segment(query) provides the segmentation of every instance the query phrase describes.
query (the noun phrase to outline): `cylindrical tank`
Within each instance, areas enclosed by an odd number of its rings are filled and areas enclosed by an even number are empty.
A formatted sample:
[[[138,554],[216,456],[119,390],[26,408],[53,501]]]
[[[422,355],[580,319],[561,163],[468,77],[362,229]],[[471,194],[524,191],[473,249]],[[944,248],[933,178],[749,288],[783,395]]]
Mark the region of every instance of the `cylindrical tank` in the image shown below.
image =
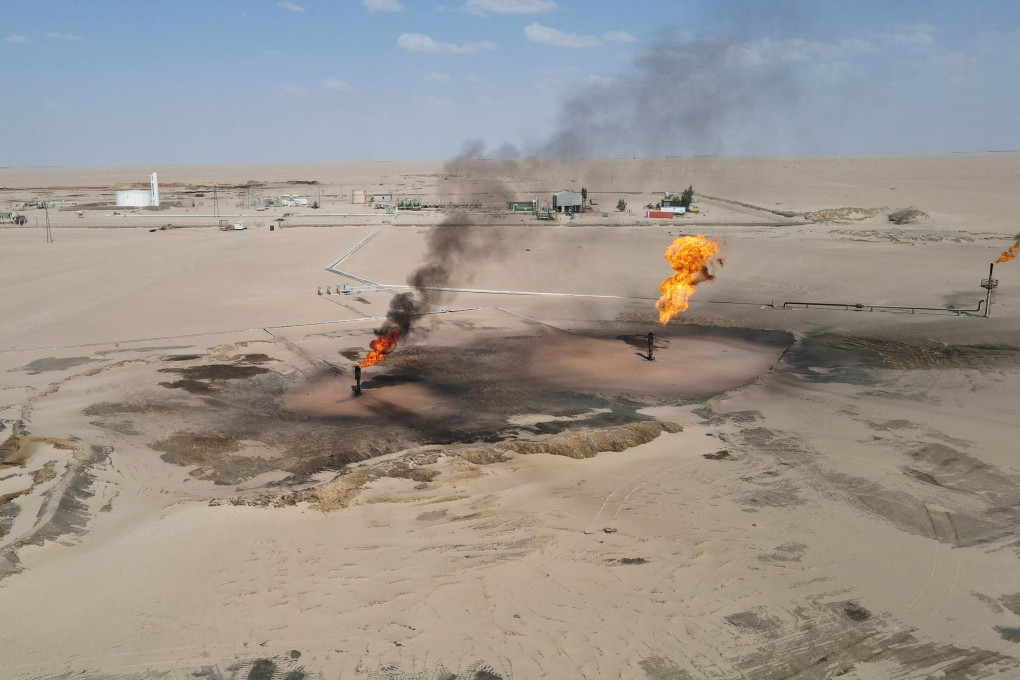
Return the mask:
[[[352,193],[352,204],[362,204],[366,203],[366,198],[364,190],[353,190]]]
[[[152,205],[152,197],[150,191],[142,190],[125,190],[116,192],[116,206],[121,207],[146,207]]]

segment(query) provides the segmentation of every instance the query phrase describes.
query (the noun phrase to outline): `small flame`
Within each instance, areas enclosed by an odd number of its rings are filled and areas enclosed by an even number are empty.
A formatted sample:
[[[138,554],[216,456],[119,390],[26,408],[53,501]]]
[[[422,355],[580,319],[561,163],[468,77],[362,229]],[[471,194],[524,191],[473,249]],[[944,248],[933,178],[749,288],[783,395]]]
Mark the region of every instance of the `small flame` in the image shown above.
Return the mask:
[[[1002,255],[992,264],[1003,263],[1013,259],[1020,250],[1020,240],[1017,240],[1016,243],[1007,250],[1002,253]]]
[[[371,351],[358,365],[363,368],[374,365],[382,361],[397,345],[397,341],[400,335],[398,328],[389,328],[377,332],[377,337],[370,342]]]
[[[688,301],[698,284],[715,278],[713,271],[715,263],[722,267],[724,261],[720,258],[713,258],[720,248],[718,242],[700,235],[679,237],[672,242],[665,252],[664,257],[676,273],[660,283],[659,289],[662,295],[656,304],[660,323],[666,324],[675,316],[688,308]]]

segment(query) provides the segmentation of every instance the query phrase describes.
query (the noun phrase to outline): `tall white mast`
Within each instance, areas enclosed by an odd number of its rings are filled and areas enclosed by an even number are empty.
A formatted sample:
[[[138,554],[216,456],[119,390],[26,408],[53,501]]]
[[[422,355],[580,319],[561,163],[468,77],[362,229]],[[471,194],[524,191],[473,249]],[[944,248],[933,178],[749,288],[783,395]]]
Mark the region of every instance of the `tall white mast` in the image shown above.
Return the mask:
[[[150,205],[158,207],[160,204],[158,186],[157,172],[153,172],[150,177]]]

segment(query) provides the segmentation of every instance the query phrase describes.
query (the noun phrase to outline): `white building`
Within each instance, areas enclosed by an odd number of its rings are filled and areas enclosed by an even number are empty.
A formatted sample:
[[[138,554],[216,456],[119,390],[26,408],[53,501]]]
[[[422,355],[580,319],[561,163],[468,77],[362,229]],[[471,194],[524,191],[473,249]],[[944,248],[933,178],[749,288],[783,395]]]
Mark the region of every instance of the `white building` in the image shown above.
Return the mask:
[[[309,204],[308,198],[304,196],[292,195],[285,195],[280,198],[281,205],[288,207],[307,207]]]
[[[158,207],[160,203],[158,188],[158,184],[157,173],[153,172],[150,177],[150,188],[148,191],[144,190],[125,190],[116,192],[116,206],[121,207]]]

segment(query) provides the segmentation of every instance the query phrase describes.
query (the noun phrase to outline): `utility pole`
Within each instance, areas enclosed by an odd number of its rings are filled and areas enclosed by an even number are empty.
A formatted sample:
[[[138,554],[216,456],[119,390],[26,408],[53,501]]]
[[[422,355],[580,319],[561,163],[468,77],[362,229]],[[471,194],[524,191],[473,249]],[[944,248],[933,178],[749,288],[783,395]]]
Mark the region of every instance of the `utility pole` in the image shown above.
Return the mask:
[[[49,216],[48,211],[48,202],[44,200],[43,204],[45,213],[46,231],[46,235],[47,243],[53,243],[54,241],[51,230],[51,225]]]

